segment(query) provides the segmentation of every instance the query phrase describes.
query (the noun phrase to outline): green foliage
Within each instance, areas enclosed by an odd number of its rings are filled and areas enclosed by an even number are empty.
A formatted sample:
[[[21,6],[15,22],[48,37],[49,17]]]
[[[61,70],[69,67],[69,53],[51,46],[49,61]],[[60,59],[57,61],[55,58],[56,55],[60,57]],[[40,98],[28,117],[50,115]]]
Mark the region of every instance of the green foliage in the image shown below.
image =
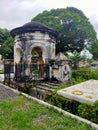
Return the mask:
[[[93,115],[92,110],[93,112],[93,106],[86,104],[82,104],[78,106],[78,112],[79,116],[80,116],[87,119],[91,119]]]
[[[82,117],[92,121],[96,123],[98,123],[98,102],[97,100],[93,106],[92,106],[88,104],[82,104],[78,106],[78,115]]]
[[[61,82],[63,83],[59,86],[58,86],[54,89],[55,91],[56,92],[61,89],[69,87],[71,84],[68,84],[64,82]]]
[[[93,58],[94,60],[98,60],[98,38],[97,41],[88,48],[91,53],[93,54]]]
[[[39,72],[39,70],[35,70],[31,72],[34,74],[37,75]]]
[[[8,30],[6,29],[1,29],[0,27],[0,44],[1,46],[3,42],[7,40],[8,37],[9,39],[10,35],[10,34]]]
[[[78,65],[80,61],[85,62],[86,58],[85,56],[81,56],[80,53],[74,53],[74,55],[69,57],[71,61],[72,67],[74,69],[78,69],[79,67],[79,65]]]
[[[81,117],[85,118],[93,122],[98,123],[98,101],[96,101],[93,105],[89,104],[80,103],[76,101],[69,99],[68,99],[57,94],[57,91],[53,93],[50,99],[50,103],[52,103],[52,104],[57,106],[67,111],[80,116]],[[81,83],[82,82],[90,79],[94,79],[98,80],[98,70],[91,70],[88,68],[84,68],[77,70],[73,70],[72,75],[73,79],[72,77],[72,84],[71,82],[70,86],[73,84]],[[68,87],[70,85],[62,84],[59,88],[59,89]]]
[[[83,13],[83,12],[73,7],[68,7],[65,9],[53,9],[50,11],[44,11],[44,12],[39,14],[31,20],[33,21],[37,21],[42,23],[53,29],[58,31],[60,35],[60,43],[61,44],[57,45],[57,51],[64,51],[79,52],[89,45],[93,44],[96,40],[96,33],[93,27],[86,16]],[[86,45],[85,43],[86,41]]]
[[[76,130],[92,130],[92,127],[89,126],[83,123],[78,121],[75,119],[68,116],[64,116],[63,114],[56,112],[52,109],[45,108],[45,107],[33,101],[31,101],[25,98],[21,97],[12,99],[2,102],[0,102],[0,129],[3,130],[40,130],[47,130],[45,129],[54,130],[69,130],[67,129]]]
[[[81,103],[78,102],[70,99],[68,99],[59,95],[56,93],[54,93],[50,99],[50,102],[54,105],[59,107],[67,111],[80,116],[81,117],[82,117],[96,123],[98,123],[98,101],[96,101],[94,105],[87,104]]]
[[[84,68],[77,70],[73,70],[72,72],[72,76],[75,81],[78,81],[76,80],[81,79],[81,82],[86,80],[93,79],[98,80],[98,70],[92,70],[88,68]]]
[[[77,113],[78,108],[77,110],[78,106],[80,103],[70,99],[68,99],[64,97],[59,95],[55,92],[55,94],[54,92],[51,98],[50,97],[50,102],[54,105],[59,107],[65,110],[74,114],[78,114]]]
[[[6,29],[0,29],[0,54],[4,57],[2,58],[9,59],[13,59],[13,39],[10,34],[10,32]]]
[[[37,86],[37,84],[38,83],[34,82],[29,83],[31,82],[27,83],[26,84],[27,88],[29,89]]]
[[[97,123],[98,123],[98,100],[97,100],[94,105],[94,107],[93,112],[94,116],[92,120]]]

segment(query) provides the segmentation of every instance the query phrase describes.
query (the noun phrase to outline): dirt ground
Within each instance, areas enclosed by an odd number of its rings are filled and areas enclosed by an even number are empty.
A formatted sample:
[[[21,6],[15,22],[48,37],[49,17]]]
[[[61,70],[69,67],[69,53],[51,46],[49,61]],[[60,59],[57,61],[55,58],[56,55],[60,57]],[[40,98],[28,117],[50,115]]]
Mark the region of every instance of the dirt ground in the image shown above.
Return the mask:
[[[3,101],[9,98],[15,98],[19,95],[15,93],[11,90],[6,88],[5,88],[1,83],[0,86],[0,101]]]

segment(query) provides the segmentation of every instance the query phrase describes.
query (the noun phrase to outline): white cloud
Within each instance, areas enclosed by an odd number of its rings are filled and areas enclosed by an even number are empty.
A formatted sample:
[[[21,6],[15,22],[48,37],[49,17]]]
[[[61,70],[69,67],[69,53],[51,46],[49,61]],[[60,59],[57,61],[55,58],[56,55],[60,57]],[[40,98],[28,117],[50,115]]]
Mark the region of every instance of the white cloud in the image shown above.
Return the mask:
[[[82,10],[84,14],[88,17],[96,30],[98,33],[98,13],[97,0],[0,0],[0,28],[6,28],[11,29],[22,25],[26,23],[27,22],[31,21],[31,19],[39,13],[40,13],[45,10],[49,10],[55,8],[55,9],[58,8],[75,7],[79,9],[80,10]]]
[[[20,5],[24,8],[30,8],[36,6],[38,4],[39,0],[32,0],[34,1],[30,0],[22,0],[20,3]]]

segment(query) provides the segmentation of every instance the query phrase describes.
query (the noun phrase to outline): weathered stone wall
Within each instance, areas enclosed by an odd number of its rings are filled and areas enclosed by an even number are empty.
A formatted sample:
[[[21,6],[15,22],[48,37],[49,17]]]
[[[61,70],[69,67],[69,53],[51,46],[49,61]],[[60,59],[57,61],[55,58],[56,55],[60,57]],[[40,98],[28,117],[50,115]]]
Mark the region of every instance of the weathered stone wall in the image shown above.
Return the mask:
[[[60,64],[56,63],[58,62],[53,62],[55,63],[51,66],[50,66],[49,70],[50,68],[50,77],[53,78],[51,77],[55,78],[60,81],[65,82],[70,81],[71,77],[71,69],[69,65],[67,65],[69,64],[65,62],[67,61],[60,61]]]
[[[22,60],[26,62],[30,62],[31,61],[32,53],[31,55],[33,48],[38,47],[42,50],[42,57],[45,64],[45,61],[48,59],[54,59],[55,57],[55,43],[56,43],[55,39],[51,38],[48,34],[39,32],[39,31],[34,32],[36,33],[28,33],[17,35],[15,36],[14,47],[14,59],[15,63],[19,63],[19,62],[21,59],[22,57]]]

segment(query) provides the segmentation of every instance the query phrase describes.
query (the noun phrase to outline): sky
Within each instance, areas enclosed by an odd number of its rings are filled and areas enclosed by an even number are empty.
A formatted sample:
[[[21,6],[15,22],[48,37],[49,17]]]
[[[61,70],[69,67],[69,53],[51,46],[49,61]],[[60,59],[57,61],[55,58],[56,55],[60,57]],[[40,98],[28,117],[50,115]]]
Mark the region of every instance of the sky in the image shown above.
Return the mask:
[[[52,9],[63,8],[70,7],[74,7],[82,11],[86,16],[94,27],[94,28],[97,33],[97,37],[98,35],[98,5],[97,7],[98,0],[0,0],[0,28],[6,28],[10,30],[23,25],[28,22],[30,22],[32,18],[36,16],[37,14],[41,13],[45,10],[49,10],[48,11]]]

